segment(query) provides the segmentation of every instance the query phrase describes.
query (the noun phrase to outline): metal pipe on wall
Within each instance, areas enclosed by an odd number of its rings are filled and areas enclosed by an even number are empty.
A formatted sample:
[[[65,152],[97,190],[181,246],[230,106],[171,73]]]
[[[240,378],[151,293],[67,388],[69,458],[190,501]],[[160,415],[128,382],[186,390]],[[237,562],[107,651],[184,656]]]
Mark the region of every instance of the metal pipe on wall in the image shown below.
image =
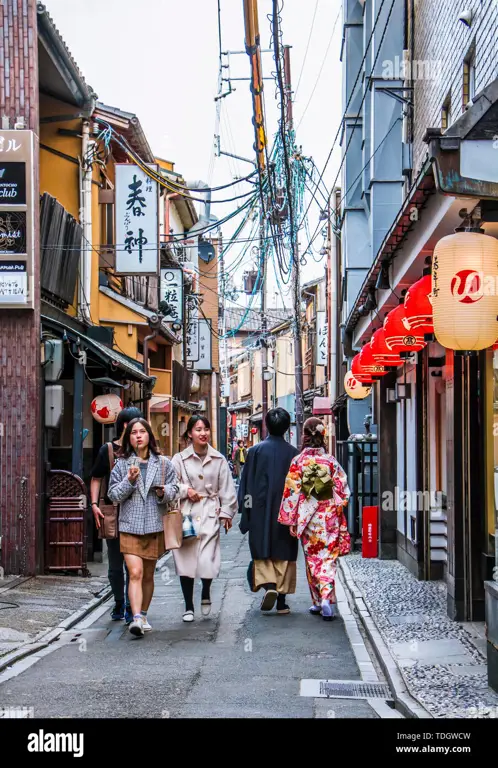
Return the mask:
[[[85,120],[82,125],[82,158],[80,168],[80,220],[83,231],[83,242],[81,250],[79,284],[79,315],[84,322],[91,324],[90,304],[91,296],[92,236],[92,186],[93,164],[86,161],[96,142],[90,140],[90,126],[89,121]]]

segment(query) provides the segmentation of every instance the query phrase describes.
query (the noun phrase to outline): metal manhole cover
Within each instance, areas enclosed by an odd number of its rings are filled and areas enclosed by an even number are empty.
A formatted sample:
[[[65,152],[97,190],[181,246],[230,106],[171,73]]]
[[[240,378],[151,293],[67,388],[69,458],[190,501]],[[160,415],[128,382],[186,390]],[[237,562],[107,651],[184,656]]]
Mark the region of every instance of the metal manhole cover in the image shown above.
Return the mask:
[[[388,700],[392,698],[389,688],[387,684],[378,682],[374,683],[358,681],[332,680],[319,680],[307,679],[301,680],[300,691],[301,696],[311,697],[363,699],[377,698]]]

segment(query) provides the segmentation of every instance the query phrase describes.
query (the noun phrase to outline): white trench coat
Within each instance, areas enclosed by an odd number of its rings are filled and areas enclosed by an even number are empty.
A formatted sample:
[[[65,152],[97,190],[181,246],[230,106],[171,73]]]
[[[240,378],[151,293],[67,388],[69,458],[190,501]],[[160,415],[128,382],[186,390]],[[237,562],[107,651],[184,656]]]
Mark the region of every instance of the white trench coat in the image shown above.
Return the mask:
[[[223,455],[209,445],[206,456],[202,459],[196,455],[191,446],[173,457],[172,462],[178,477],[180,506],[182,514],[191,514],[197,536],[184,540],[181,547],[173,552],[177,574],[181,576],[210,579],[218,577],[221,565],[220,546],[221,518],[232,519],[238,510],[237,498],[234,483],[226,460]],[[192,488],[205,498],[193,504],[187,497],[188,488]]]

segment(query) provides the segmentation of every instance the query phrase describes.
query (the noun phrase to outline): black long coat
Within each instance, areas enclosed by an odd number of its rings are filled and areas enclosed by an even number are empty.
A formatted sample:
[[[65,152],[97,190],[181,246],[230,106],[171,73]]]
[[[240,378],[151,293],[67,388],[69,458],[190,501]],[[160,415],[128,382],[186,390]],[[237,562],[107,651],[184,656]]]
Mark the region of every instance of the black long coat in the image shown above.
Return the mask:
[[[242,474],[238,495],[239,509],[241,516],[240,529],[243,534],[249,532],[249,545],[253,560],[271,559],[276,560],[297,561],[298,540],[290,535],[289,528],[279,523],[278,518],[286,477],[293,459],[298,453],[297,449],[285,441],[283,437],[268,436],[265,440],[249,449]]]

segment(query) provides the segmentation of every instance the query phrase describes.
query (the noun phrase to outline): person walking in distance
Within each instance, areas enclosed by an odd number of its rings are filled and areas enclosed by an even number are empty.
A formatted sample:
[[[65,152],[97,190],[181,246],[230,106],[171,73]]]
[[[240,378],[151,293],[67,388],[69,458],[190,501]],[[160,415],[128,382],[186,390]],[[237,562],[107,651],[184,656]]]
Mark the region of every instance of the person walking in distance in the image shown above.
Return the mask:
[[[292,462],[287,477],[278,520],[290,529],[291,534],[301,540],[305,556],[307,577],[313,603],[309,612],[330,621],[334,618],[336,607],[335,582],[337,557],[349,553],[351,546],[344,510],[350,496],[346,474],[335,458],[325,450],[325,426],[319,418],[311,417],[303,424],[303,450]]]
[[[244,444],[244,440],[239,440],[234,455],[234,461],[237,479],[240,481],[241,476],[247,457],[247,450]]]
[[[238,502],[241,519],[239,527],[243,534],[249,533],[249,545],[252,558],[248,574],[251,589],[255,592],[264,587],[266,592],[261,603],[261,610],[270,611],[276,603],[277,613],[286,614],[291,611],[286,603],[286,595],[295,593],[296,582],[296,563],[299,543],[290,533],[288,529],[278,523],[278,517],[287,474],[292,461],[299,451],[283,439],[290,426],[290,414],[282,408],[268,410],[265,420],[269,435],[264,440],[249,449],[241,478],[238,495]]]
[[[91,471],[90,492],[92,509],[96,526],[99,530],[103,516],[99,504],[102,481],[104,481],[106,490],[109,486],[110,475],[120,449],[124,433],[128,423],[133,419],[141,417],[142,413],[138,408],[130,407],[120,411],[115,424],[116,438],[111,443],[106,443],[100,448]],[[117,539],[106,539],[108,558],[108,578],[113,594],[115,604],[110,618],[114,621],[125,619],[127,624],[131,623],[133,617],[128,597],[128,574],[120,548],[119,537]],[[106,503],[111,503],[106,492],[103,498]]]
[[[201,612],[203,616],[209,615],[211,608],[211,581],[218,576],[221,564],[220,545],[220,534],[222,526],[227,533],[232,526],[232,519],[237,510],[237,500],[233,480],[225,457],[210,445],[211,429],[207,418],[193,414],[188,423],[185,438],[190,444],[185,450],[175,455],[172,460],[178,478],[180,507],[182,514],[191,518],[196,535],[184,539],[181,548],[173,550],[176,569],[179,576],[185,603],[184,622],[194,621],[194,580],[199,577],[202,581]]]
[[[139,636],[152,629],[146,615],[154,592],[154,574],[156,562],[165,552],[163,517],[167,510],[167,504],[178,496],[178,485],[172,463],[160,453],[150,426],[144,418],[136,418],[129,423],[124,434],[118,459],[112,471],[108,494],[111,501],[120,503],[119,527],[120,535],[120,549],[124,556],[129,574],[129,595],[133,616],[129,629],[132,634]]]

